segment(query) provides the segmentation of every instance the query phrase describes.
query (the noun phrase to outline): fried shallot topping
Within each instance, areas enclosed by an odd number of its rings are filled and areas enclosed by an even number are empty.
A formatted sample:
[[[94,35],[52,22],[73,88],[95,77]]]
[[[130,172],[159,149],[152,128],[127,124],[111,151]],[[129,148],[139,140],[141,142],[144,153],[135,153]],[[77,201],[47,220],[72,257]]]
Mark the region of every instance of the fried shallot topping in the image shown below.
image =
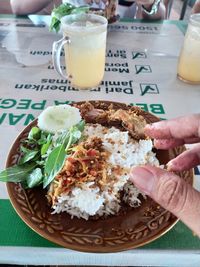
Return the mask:
[[[79,143],[78,145],[73,147],[71,155],[67,158],[63,167],[61,171],[55,178],[50,188],[48,193],[49,197],[50,202],[51,200],[53,205],[55,201],[62,193],[68,193],[75,187],[82,187],[86,183],[90,182],[94,182],[94,188],[97,184],[101,189],[102,185],[106,183],[106,169],[105,167],[108,156],[108,152],[104,151],[101,138],[95,137],[87,140],[87,141]]]

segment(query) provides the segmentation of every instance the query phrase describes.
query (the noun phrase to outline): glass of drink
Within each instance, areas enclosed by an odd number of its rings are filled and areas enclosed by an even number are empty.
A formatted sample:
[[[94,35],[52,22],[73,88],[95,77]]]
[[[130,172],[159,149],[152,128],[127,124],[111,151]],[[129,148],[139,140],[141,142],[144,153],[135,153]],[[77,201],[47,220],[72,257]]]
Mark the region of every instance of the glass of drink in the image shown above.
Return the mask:
[[[178,78],[185,82],[192,84],[200,84],[200,12],[199,14],[195,14],[191,15],[189,23],[185,37],[182,49],[180,54],[178,66]]]
[[[81,89],[87,89],[92,88],[99,85],[104,76],[105,62],[106,41],[107,29],[107,20],[105,17],[93,14],[85,14],[75,14],[66,16],[61,19],[61,25],[63,34],[63,38],[53,44],[53,62],[55,70],[63,77],[71,81],[72,86]],[[64,74],[60,65],[60,55],[63,45],[65,52],[65,59],[66,71],[67,75]]]

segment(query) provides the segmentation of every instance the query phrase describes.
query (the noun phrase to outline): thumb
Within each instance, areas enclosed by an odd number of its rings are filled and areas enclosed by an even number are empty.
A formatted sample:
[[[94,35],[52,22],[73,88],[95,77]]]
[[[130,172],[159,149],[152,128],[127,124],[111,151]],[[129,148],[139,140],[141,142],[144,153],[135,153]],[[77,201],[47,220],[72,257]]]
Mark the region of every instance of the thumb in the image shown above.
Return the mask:
[[[130,176],[130,180],[142,191],[148,195],[158,203],[183,221],[189,227],[200,237],[200,193],[194,189],[182,179],[173,173],[167,171],[156,167],[150,166],[143,166],[139,167],[131,168]]]

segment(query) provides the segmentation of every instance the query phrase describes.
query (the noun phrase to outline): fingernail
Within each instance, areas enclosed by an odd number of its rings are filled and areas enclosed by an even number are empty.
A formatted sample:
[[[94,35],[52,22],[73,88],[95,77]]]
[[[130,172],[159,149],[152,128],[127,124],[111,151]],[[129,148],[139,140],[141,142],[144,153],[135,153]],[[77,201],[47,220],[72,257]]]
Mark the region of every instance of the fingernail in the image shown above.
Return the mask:
[[[172,170],[176,169],[176,162],[175,164],[174,160],[171,160],[166,164],[167,168],[168,171],[174,171]]]
[[[173,141],[170,139],[154,139],[153,143],[156,148],[163,148],[167,147],[172,144]]]
[[[171,161],[169,161],[166,165],[168,171],[170,171],[173,165]]]
[[[145,129],[150,129],[154,126],[153,125],[151,122],[149,125],[148,123],[145,127]]]
[[[149,129],[156,128],[159,123],[160,122],[153,122],[155,123],[150,123],[145,126],[146,127]]]
[[[157,143],[158,145],[157,141],[158,142],[155,138],[153,141],[153,145],[156,149],[157,147]]]
[[[131,169],[130,175],[130,179],[136,186],[137,187],[143,192],[147,194],[151,193],[154,183],[154,177],[153,173],[149,171],[149,170],[144,167],[135,167]]]

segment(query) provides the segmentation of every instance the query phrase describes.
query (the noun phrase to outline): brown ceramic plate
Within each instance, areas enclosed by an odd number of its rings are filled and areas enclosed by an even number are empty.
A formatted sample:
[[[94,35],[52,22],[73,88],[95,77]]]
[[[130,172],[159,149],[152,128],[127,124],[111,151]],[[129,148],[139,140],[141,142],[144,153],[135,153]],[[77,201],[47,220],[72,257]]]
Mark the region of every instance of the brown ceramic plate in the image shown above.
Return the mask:
[[[144,201],[140,207],[126,211],[125,213],[103,219],[93,220],[73,219],[66,213],[52,215],[51,210],[47,203],[45,196],[45,192],[40,188],[25,190],[22,188],[20,183],[7,183],[7,187],[11,202],[17,213],[25,223],[37,233],[47,239],[64,247],[81,251],[90,252],[113,252],[131,249],[144,245],[158,238],[168,231],[177,222],[177,218],[157,204],[152,199],[148,198]],[[17,161],[20,155],[19,148],[21,140],[25,138],[32,126],[36,124],[35,120],[21,132],[11,148],[7,161],[7,167],[14,165]],[[170,151],[156,151],[161,164],[165,164],[172,158],[184,151],[184,146]],[[192,184],[193,176],[192,171],[186,171],[178,174],[188,182]],[[147,112],[141,111],[141,114],[146,117],[147,122],[154,122],[159,119]],[[101,101],[91,103],[106,109],[112,102]],[[127,108],[126,104],[116,103],[112,103],[114,108]]]

